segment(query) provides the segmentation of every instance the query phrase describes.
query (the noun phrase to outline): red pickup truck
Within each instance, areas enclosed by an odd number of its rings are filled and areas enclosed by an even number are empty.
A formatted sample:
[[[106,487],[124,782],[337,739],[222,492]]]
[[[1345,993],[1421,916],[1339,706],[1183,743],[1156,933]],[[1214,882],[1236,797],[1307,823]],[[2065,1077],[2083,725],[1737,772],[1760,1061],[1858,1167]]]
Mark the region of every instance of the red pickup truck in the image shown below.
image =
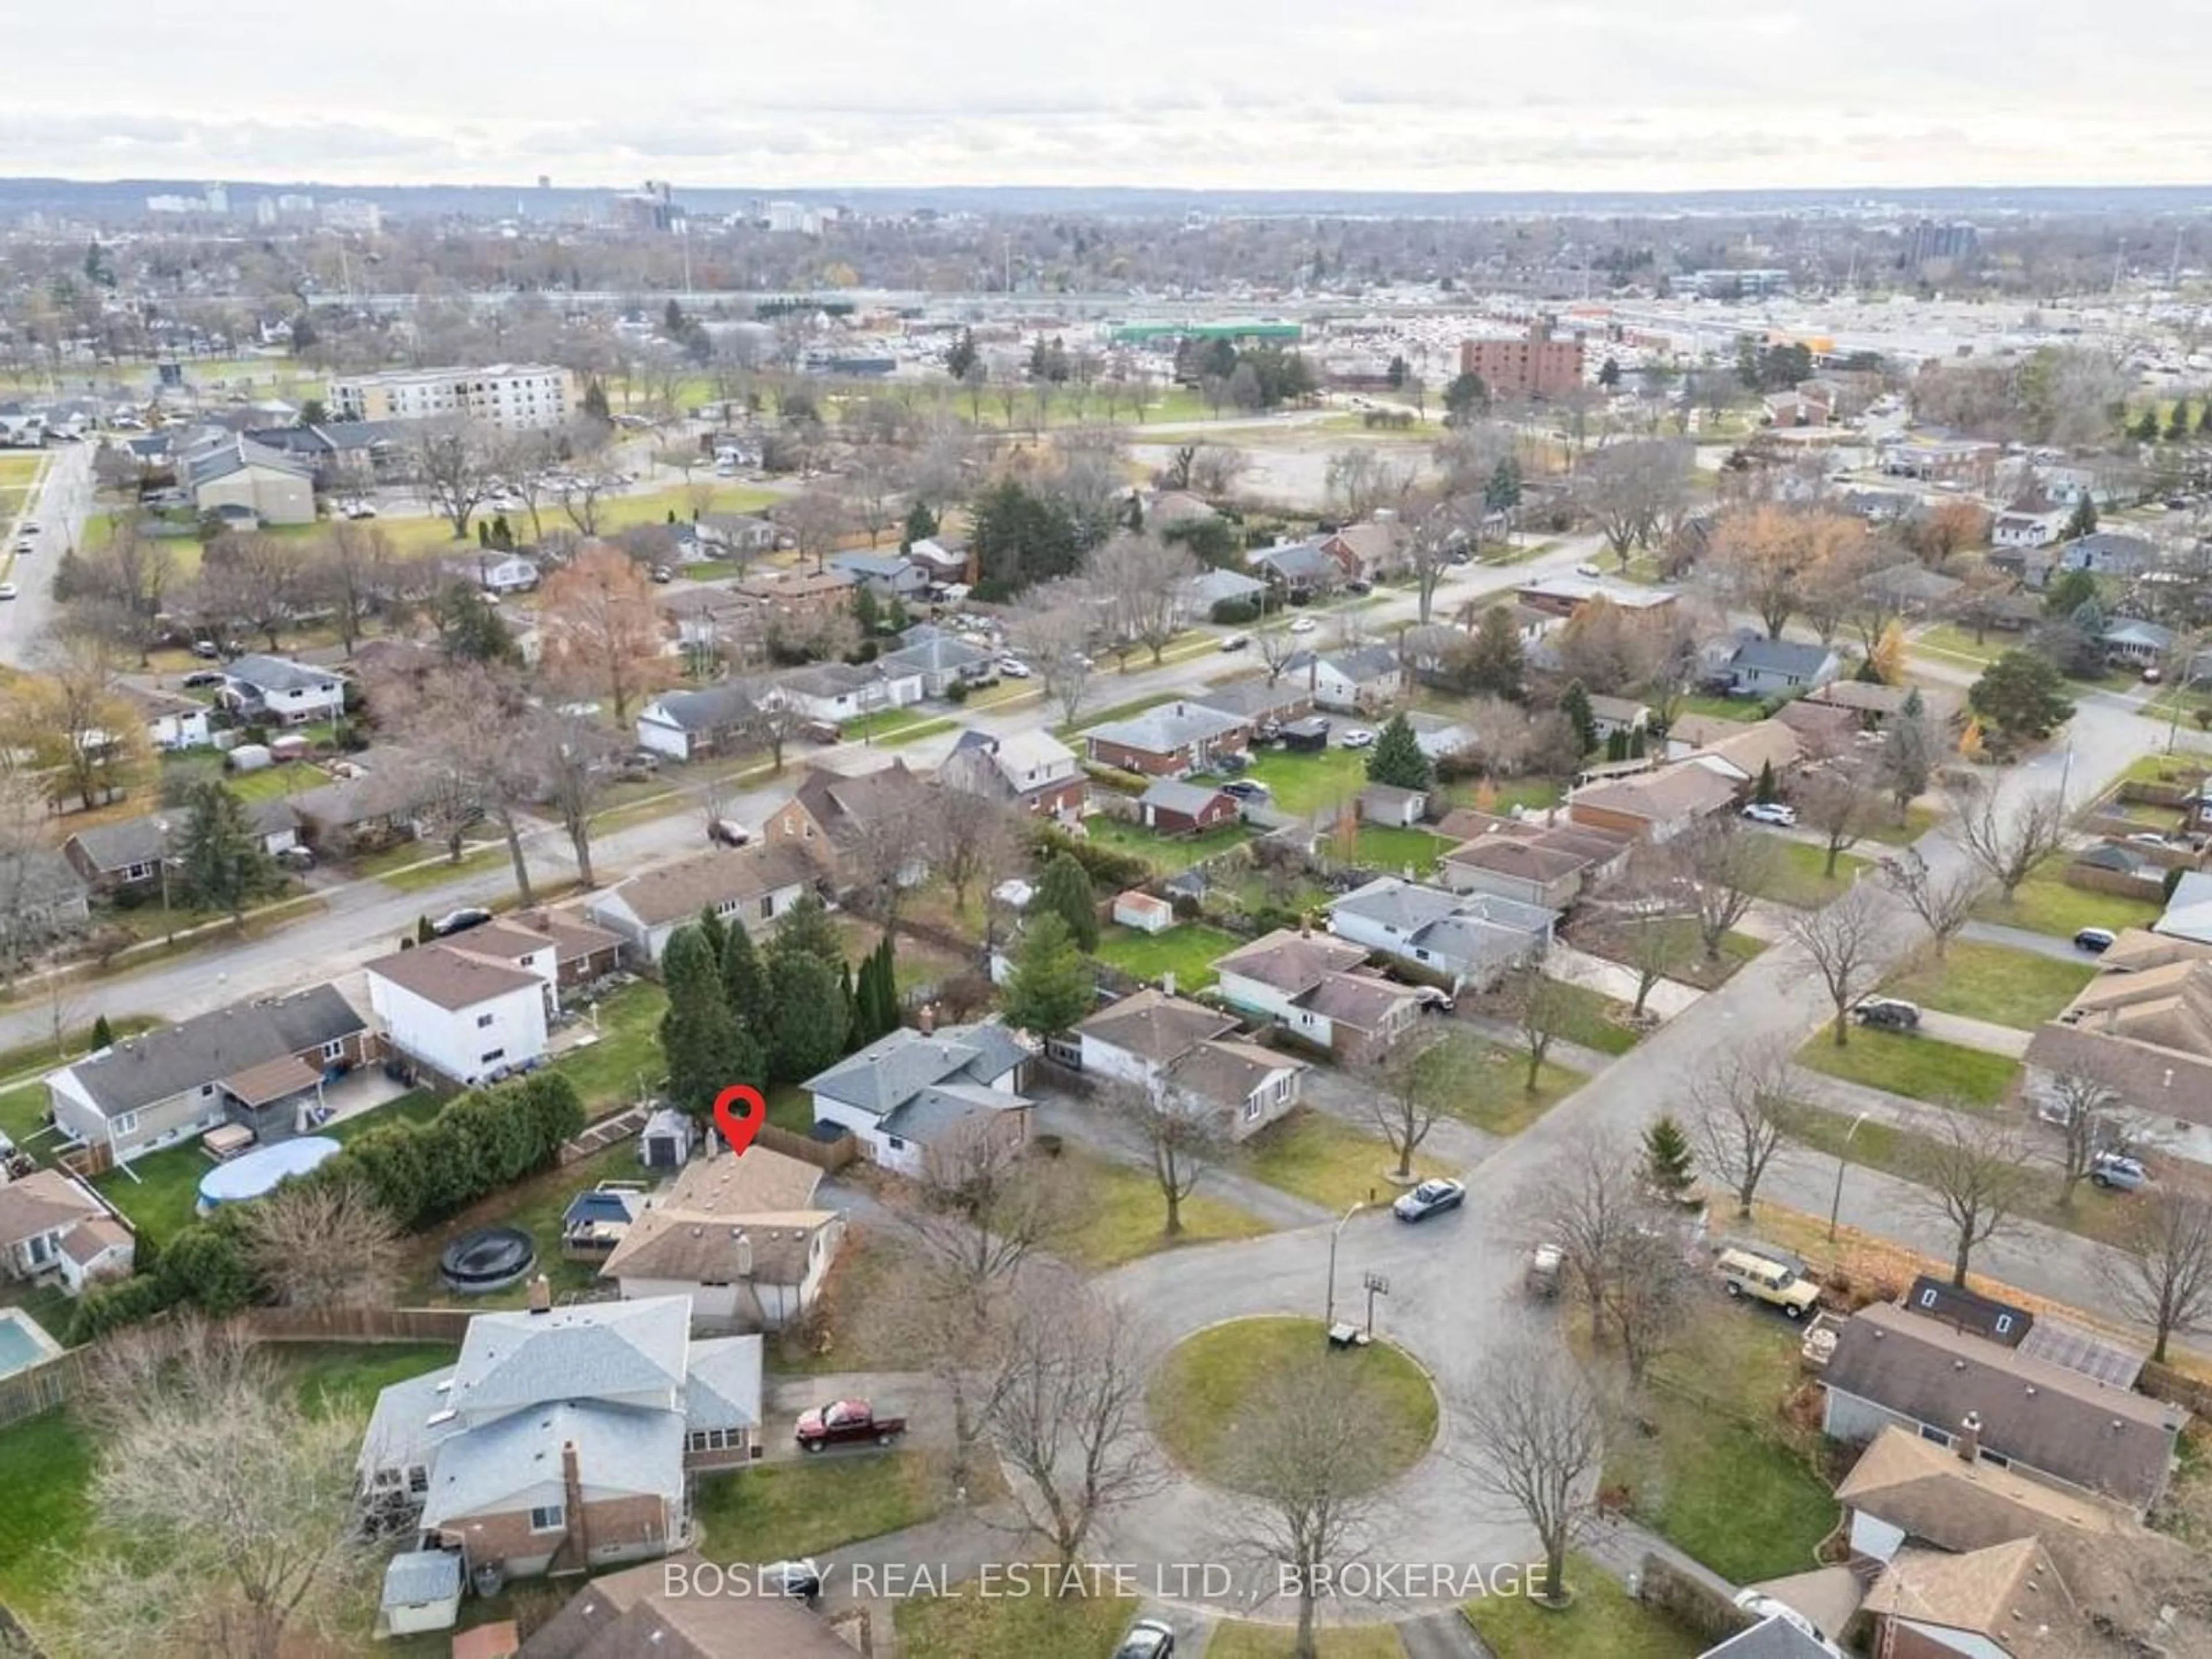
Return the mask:
[[[878,1445],[888,1445],[906,1430],[905,1418],[877,1416],[868,1401],[843,1400],[804,1413],[798,1420],[795,1437],[804,1451],[817,1454],[830,1445],[872,1441]]]

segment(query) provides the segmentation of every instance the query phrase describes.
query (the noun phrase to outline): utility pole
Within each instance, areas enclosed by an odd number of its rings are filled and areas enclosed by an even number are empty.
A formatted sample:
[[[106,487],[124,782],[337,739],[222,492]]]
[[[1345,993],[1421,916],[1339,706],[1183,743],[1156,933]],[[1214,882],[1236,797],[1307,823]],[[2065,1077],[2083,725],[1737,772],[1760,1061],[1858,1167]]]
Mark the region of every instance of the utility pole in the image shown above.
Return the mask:
[[[1388,1296],[1390,1285],[1386,1276],[1371,1272],[1364,1274],[1363,1284],[1367,1297],[1365,1334],[1370,1340],[1374,1331],[1376,1299],[1379,1296]]]

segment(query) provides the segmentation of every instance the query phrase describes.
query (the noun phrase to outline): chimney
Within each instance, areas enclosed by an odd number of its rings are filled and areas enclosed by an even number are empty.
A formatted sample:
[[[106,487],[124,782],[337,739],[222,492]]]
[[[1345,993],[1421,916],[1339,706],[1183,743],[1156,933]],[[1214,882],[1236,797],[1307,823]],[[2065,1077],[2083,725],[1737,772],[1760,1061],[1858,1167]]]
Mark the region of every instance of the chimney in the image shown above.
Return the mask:
[[[739,1231],[735,1234],[737,1275],[741,1279],[750,1279],[753,1270],[753,1260],[751,1241],[745,1232]]]
[[[573,1565],[579,1570],[587,1570],[590,1564],[590,1546],[578,1449],[573,1439],[563,1442],[562,1455],[564,1506],[564,1534],[561,1547],[562,1552],[573,1552]]]
[[[1972,1465],[1978,1461],[1982,1419],[1978,1412],[1969,1411],[1961,1420],[1959,1431],[1954,1443],[1954,1449],[1960,1462]]]
[[[933,1003],[925,1003],[917,1013],[917,1027],[921,1036],[927,1036],[933,1034],[936,1022],[936,1006]]]
[[[531,1280],[528,1295],[528,1311],[532,1316],[545,1315],[551,1310],[552,1304],[550,1280],[542,1272]]]
[[[1176,991],[1176,975],[1173,970],[1167,970],[1161,975],[1160,988],[1164,995],[1170,997],[1175,996]]]

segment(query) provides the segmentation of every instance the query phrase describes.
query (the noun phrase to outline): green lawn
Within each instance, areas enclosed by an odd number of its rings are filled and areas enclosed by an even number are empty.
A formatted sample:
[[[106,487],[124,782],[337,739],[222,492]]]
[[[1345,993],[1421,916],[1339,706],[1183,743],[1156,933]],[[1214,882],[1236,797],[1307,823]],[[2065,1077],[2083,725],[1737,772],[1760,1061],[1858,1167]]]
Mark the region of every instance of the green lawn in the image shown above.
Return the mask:
[[[1848,852],[1838,855],[1835,878],[1826,876],[1826,849],[1777,836],[1767,838],[1777,851],[1773,867],[1759,890],[1763,898],[1795,908],[1814,908],[1825,906],[1847,888],[1869,861]]]
[[[1967,940],[1954,940],[1941,957],[1927,953],[1914,966],[1883,983],[1883,993],[1961,1016],[2030,1030],[2057,1016],[2097,974],[2091,963],[2063,962],[2032,952]]]
[[[51,1412],[0,1430],[0,1471],[4,1471],[5,1502],[0,1502],[0,1602],[33,1620],[52,1605],[71,1554],[90,1530],[89,1486],[94,1454],[94,1439],[68,1412]]]
[[[1560,981],[1555,986],[1566,1016],[1556,1036],[1560,1039],[1611,1055],[1623,1054],[1636,1045],[1640,1035],[1628,1022],[1632,1006],[1583,986]]]
[[[1909,845],[1917,841],[1939,822],[1942,816],[1932,809],[1916,805],[1908,808],[1904,821],[1899,823],[1893,811],[1885,808],[1866,831],[1867,840],[1890,845]]]
[[[1284,811],[1301,815],[1335,807],[1341,802],[1356,797],[1366,786],[1365,756],[1359,751],[1333,747],[1316,752],[1263,751],[1255,754],[1248,775],[1268,786],[1273,805]]]
[[[941,1507],[938,1472],[927,1453],[892,1450],[878,1455],[829,1458],[757,1467],[698,1479],[695,1507],[702,1556],[719,1563],[763,1563],[814,1554],[917,1524]]]
[[[1316,1109],[1298,1106],[1285,1117],[1266,1127],[1243,1145],[1243,1166],[1245,1174],[1340,1213],[1356,1202],[1385,1202],[1395,1194],[1386,1176],[1397,1162],[1386,1142]],[[1413,1162],[1415,1174],[1424,1177],[1445,1172],[1431,1160],[1418,1154]]]
[[[302,1409],[317,1413],[331,1410],[367,1416],[382,1389],[454,1362],[459,1350],[443,1344],[320,1344],[273,1345],[266,1350],[294,1380]]]
[[[939,716],[924,720],[886,735],[878,735],[875,741],[880,747],[897,747],[921,741],[957,728],[963,723],[949,716]]]
[[[485,1309],[520,1307],[527,1301],[528,1285],[521,1283],[492,1294],[463,1297],[447,1290],[437,1273],[438,1256],[445,1246],[461,1233],[488,1224],[513,1225],[530,1233],[535,1242],[539,1270],[549,1278],[556,1296],[592,1290],[597,1285],[597,1264],[565,1260],[561,1255],[560,1230],[562,1214],[577,1194],[607,1180],[641,1179],[636,1139],[622,1140],[592,1155],[526,1179],[484,1200],[441,1225],[411,1237],[399,1297],[402,1306],[459,1305]]]
[[[2021,1070],[2021,1062],[2010,1057],[1948,1042],[1926,1036],[1853,1026],[1847,1046],[1838,1048],[1832,1041],[1832,1022],[1808,1042],[1796,1055],[1797,1063],[1825,1074],[1927,1102],[1957,1104],[1975,1110],[1992,1109],[2006,1099]]]
[[[637,1101],[641,1089],[649,1089],[666,1074],[659,1043],[658,1025],[667,1004],[665,991],[652,981],[640,981],[619,988],[597,1004],[598,1040],[589,1046],[570,1048],[554,1065],[576,1085],[588,1113],[597,1117]]]
[[[41,1143],[33,1143],[31,1138],[42,1126],[49,1097],[43,1082],[33,1080],[0,1092],[0,1133],[20,1146],[37,1156]]]
[[[179,779],[195,781],[209,777],[219,781],[240,799],[252,803],[273,799],[319,787],[331,781],[328,774],[306,762],[288,762],[247,772],[228,772],[221,766],[188,758],[164,763],[164,782]]]
[[[839,728],[841,736],[848,740],[879,739],[908,728],[926,723],[933,718],[916,709],[908,708],[888,708],[879,709],[842,723]]]
[[[27,487],[36,480],[43,459],[38,455],[0,455],[0,485]]]
[[[1139,1611],[1135,1597],[981,1595],[971,1585],[944,1595],[904,1598],[895,1604],[894,1620],[899,1653],[908,1659],[1105,1659]]]
[[[1179,1343],[1164,1359],[1149,1386],[1147,1402],[1152,1423],[1168,1455],[1181,1467],[1218,1485],[1236,1487],[1240,1411],[1269,1378],[1292,1370],[1298,1361],[1326,1350],[1324,1325],[1319,1319],[1269,1316],[1237,1319],[1202,1329]],[[1439,1412],[1436,1390],[1421,1368],[1395,1346],[1379,1339],[1371,1346],[1333,1354],[1331,1361],[1360,1377],[1374,1392],[1376,1410],[1367,1424],[1366,1439],[1373,1457],[1370,1486],[1381,1486],[1420,1460],[1435,1439]]]
[[[1164,836],[1141,824],[1097,813],[1084,822],[1085,836],[1095,844],[1143,859],[1158,872],[1172,873],[1251,840],[1251,828],[1239,822],[1188,836]]]
[[[1091,1157],[1069,1146],[1060,1154],[1062,1160],[1079,1168],[1078,1211],[1070,1231],[1054,1241],[1054,1252],[1084,1268],[1099,1272],[1164,1249],[1257,1236],[1268,1231],[1266,1222],[1204,1189],[1205,1182],[1180,1205],[1182,1232],[1171,1237],[1164,1232],[1165,1206],[1158,1185],[1149,1171]]]
[[[1747,723],[1754,722],[1762,718],[1762,701],[1757,698],[1738,698],[1705,695],[1686,695],[1677,702],[1676,716],[1693,714]]]
[[[434,889],[464,878],[512,867],[512,859],[504,842],[480,845],[465,852],[459,861],[449,860],[441,849],[412,842],[375,856],[387,865],[382,871],[360,871],[361,874],[375,874],[386,885],[405,893]]]
[[[1464,1051],[1468,1086],[1451,1097],[1446,1108],[1452,1116],[1492,1134],[1509,1137],[1527,1128],[1559,1100],[1581,1087],[1587,1079],[1582,1073],[1549,1060],[1540,1068],[1534,1091],[1527,1087],[1527,1057],[1525,1052],[1486,1039],[1455,1034],[1445,1040]]]
[[[2020,885],[2008,903],[1993,892],[1976,907],[1974,915],[1982,921],[2068,938],[2084,927],[2100,927],[2115,930],[2150,926],[2163,912],[2158,902],[2072,887],[2060,878],[2063,860],[2047,865]]]
[[[1988,663],[2019,643],[2018,636],[1994,632],[1978,643],[1970,631],[1948,623],[1940,623],[1920,629],[1910,641],[1908,647],[1979,663]]]
[[[1170,691],[1158,693],[1101,708],[1079,708],[1074,720],[1054,728],[1054,734],[1065,739],[1092,726],[1128,719],[1165,703],[1179,700],[1184,694]]]
[[[1205,1650],[1206,1659],[1291,1659],[1295,1646],[1295,1626],[1231,1620],[1216,1626]],[[1402,1659],[1405,1650],[1395,1626],[1388,1624],[1320,1626],[1316,1632],[1318,1659]]]
[[[1731,932],[1723,935],[1717,960],[1706,959],[1698,927],[1691,918],[1674,918],[1643,924],[1667,935],[1665,945],[1670,963],[1668,978],[1703,989],[1712,989],[1725,982],[1738,969],[1763,952],[1768,942],[1746,933]],[[1569,942],[1590,954],[1613,960],[1626,960],[1625,942],[1608,938],[1602,928],[1593,928],[1583,933],[1571,933]]]
[[[1243,941],[1224,932],[1198,923],[1180,923],[1156,935],[1112,924],[1103,930],[1097,954],[1099,960],[1144,981],[1156,981],[1172,971],[1179,994],[1190,994],[1212,985],[1217,976],[1213,964],[1218,958],[1237,949]]]
[[[1456,844],[1453,840],[1416,828],[1405,828],[1361,823],[1357,830],[1357,860],[1364,866],[1396,873],[1409,866],[1418,877],[1426,874],[1441,854]]]
[[[1796,1328],[1740,1307],[1711,1310],[1690,1340],[1657,1361],[1643,1407],[1656,1420],[1657,1433],[1610,1448],[1605,1478],[1626,1488],[1635,1517],[1711,1569],[1738,1583],[1811,1569],[1815,1548],[1836,1522],[1837,1504],[1814,1464],[1815,1435],[1793,1428],[1781,1412],[1798,1378]]]
[[[1629,1598],[1625,1589],[1596,1564],[1578,1554],[1570,1554],[1566,1578],[1575,1598],[1570,1607],[1554,1612],[1526,1595],[1490,1595],[1464,1604],[1462,1613],[1495,1659],[1695,1659],[1708,1644],[1657,1610]]]

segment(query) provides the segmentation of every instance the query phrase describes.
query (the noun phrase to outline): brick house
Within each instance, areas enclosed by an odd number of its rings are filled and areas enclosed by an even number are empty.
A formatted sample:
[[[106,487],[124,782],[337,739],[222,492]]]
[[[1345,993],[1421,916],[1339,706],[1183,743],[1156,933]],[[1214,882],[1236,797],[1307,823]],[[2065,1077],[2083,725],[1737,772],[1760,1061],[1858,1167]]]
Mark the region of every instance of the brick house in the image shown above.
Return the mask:
[[[1162,836],[1191,836],[1234,823],[1239,819],[1239,804],[1236,799],[1218,789],[1169,778],[1158,778],[1138,800],[1142,823]]]
[[[1088,758],[1095,763],[1155,777],[1176,777],[1212,766],[1219,757],[1245,750],[1250,730],[1242,717],[1193,702],[1179,701],[1149,709],[1127,719],[1103,723],[1082,732]]]

